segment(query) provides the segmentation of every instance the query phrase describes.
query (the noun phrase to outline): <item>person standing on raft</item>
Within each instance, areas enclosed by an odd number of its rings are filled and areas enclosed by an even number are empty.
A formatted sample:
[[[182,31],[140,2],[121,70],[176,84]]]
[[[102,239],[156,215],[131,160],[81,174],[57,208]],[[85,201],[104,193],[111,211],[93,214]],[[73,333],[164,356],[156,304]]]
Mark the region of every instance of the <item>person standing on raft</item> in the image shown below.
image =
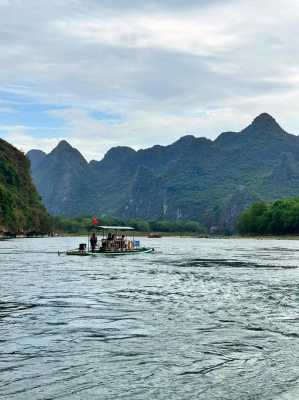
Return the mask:
[[[95,234],[96,233],[93,233],[90,239],[90,243],[92,251],[93,252],[94,252],[97,244],[97,238]]]

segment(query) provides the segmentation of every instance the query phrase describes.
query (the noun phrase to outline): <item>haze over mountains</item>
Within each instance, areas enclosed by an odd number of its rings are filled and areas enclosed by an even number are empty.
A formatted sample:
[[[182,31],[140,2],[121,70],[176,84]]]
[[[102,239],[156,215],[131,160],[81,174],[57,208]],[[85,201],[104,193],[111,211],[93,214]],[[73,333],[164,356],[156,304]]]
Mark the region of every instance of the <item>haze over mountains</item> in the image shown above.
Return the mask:
[[[286,133],[269,114],[264,113],[259,116],[246,128],[240,132],[224,132],[214,141],[189,135],[181,138],[169,146],[154,146],[148,149],[136,151],[128,147],[115,147],[108,151],[102,161],[87,162],[80,152],[64,141],[60,142],[56,148],[48,154],[35,150],[29,151],[27,155],[31,161],[32,177],[50,214],[71,216],[88,215],[106,215],[124,218],[164,219],[183,219],[196,220],[209,227],[216,227],[220,231],[233,231],[237,217],[244,209],[257,200],[269,201],[280,198],[295,196],[299,195],[299,137]]]

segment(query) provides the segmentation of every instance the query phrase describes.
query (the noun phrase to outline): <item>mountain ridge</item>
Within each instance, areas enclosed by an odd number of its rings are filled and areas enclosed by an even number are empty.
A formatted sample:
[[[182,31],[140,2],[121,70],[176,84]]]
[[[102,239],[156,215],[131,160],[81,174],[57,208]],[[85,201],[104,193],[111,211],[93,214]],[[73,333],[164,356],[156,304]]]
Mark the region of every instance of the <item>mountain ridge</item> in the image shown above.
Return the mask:
[[[187,135],[166,146],[156,145],[148,149],[135,150],[125,146],[114,147],[108,151],[102,160],[87,162],[80,152],[64,141],[43,158],[37,169],[32,162],[32,175],[46,205],[51,213],[60,215],[103,214],[126,218],[136,218],[153,219],[157,218],[174,219],[193,219],[221,231],[233,231],[236,220],[241,211],[255,200],[270,200],[299,193],[299,174],[291,172],[299,168],[299,138],[286,132],[271,115],[264,113],[254,119],[251,124],[239,132],[223,132],[215,140]],[[292,175],[292,185],[284,181],[277,187],[279,168],[286,178]],[[62,155],[55,161],[58,149],[63,148]],[[32,153],[27,156],[32,158]]]

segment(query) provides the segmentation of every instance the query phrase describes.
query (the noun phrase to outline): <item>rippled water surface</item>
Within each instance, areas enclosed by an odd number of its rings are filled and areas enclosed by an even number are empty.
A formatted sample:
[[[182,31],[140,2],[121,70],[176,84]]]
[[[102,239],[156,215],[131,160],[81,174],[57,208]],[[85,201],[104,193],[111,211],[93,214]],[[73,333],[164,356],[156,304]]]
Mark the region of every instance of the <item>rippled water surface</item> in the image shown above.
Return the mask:
[[[156,253],[110,257],[68,257],[50,253],[75,246],[83,239],[69,238],[29,239],[0,242],[0,398],[29,400],[62,399],[155,399],[229,399],[299,399],[299,242],[282,240],[193,239],[178,238],[144,239],[145,244],[156,247]]]

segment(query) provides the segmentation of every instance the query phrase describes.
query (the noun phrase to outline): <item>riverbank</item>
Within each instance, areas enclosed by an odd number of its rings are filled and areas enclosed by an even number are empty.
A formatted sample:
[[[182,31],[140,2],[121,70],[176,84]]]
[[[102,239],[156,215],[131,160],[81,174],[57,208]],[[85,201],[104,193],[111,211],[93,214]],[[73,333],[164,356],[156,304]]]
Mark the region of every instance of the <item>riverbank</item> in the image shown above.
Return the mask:
[[[182,233],[178,232],[161,232],[159,237],[150,237],[148,232],[134,231],[134,237],[142,237],[150,239],[154,239],[171,238],[169,237],[178,238],[187,238],[210,239],[222,239],[245,240],[251,239],[260,240],[299,240],[299,235],[266,235],[260,236],[228,235],[214,235],[202,234],[187,232]],[[56,233],[52,235],[0,235],[0,241],[4,240],[17,239],[48,238],[67,237],[71,238],[74,237],[78,237],[87,238],[88,234],[87,232],[79,232],[77,233]],[[101,231],[99,231],[98,236],[101,236]]]
[[[299,235],[276,235],[250,236],[239,236],[235,235],[237,236],[229,236],[229,238],[234,239],[247,239],[266,240],[299,240]]]
[[[184,237],[205,238],[209,238],[216,237],[210,235],[187,232],[182,233],[178,232],[159,232],[159,235],[161,235],[161,237],[152,237],[152,240],[153,239],[157,239],[165,237]],[[68,237],[84,237],[88,236],[88,232],[79,232],[77,233],[58,233],[57,236]],[[135,233],[134,234],[134,236],[151,238],[149,235],[149,232],[136,231],[132,231],[131,234]],[[98,233],[99,237],[101,233],[101,231],[100,230]],[[157,234],[157,232],[154,233]]]

